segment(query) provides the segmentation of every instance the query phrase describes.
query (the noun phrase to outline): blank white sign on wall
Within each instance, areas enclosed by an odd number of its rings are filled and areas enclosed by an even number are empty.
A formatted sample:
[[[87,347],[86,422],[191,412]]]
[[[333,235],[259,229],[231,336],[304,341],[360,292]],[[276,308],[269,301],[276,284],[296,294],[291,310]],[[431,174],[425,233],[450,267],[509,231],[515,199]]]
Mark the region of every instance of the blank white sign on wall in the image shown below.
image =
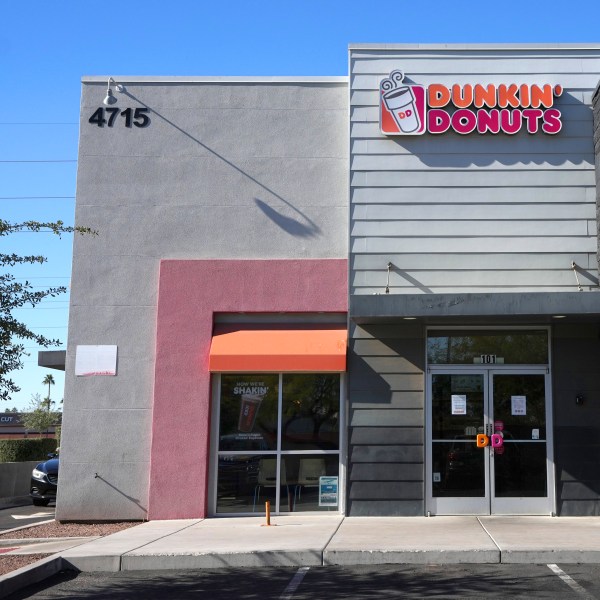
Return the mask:
[[[117,345],[79,345],[76,347],[75,376],[91,376],[104,375],[115,376],[117,369]]]

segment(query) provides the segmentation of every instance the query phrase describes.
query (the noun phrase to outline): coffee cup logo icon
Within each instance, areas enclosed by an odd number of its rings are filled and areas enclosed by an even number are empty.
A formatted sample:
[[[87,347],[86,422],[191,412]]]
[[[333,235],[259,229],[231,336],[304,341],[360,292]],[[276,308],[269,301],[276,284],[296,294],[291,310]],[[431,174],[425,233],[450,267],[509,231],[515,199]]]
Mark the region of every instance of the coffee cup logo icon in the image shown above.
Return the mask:
[[[382,81],[380,86],[381,90],[383,104],[387,110],[392,116],[399,130],[398,133],[407,134],[416,133],[420,132],[422,125],[413,88],[413,86],[403,85],[404,75],[402,71],[396,70],[391,73],[389,78]]]

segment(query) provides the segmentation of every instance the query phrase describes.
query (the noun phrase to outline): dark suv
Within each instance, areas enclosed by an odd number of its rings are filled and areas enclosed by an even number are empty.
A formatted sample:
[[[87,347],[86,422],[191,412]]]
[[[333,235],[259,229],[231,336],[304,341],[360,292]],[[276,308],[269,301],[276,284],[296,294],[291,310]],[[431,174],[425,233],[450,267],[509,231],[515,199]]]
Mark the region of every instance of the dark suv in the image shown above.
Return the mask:
[[[51,454],[49,460],[40,463],[34,468],[32,473],[30,495],[35,506],[47,506],[49,502],[56,499],[59,462],[57,455]]]

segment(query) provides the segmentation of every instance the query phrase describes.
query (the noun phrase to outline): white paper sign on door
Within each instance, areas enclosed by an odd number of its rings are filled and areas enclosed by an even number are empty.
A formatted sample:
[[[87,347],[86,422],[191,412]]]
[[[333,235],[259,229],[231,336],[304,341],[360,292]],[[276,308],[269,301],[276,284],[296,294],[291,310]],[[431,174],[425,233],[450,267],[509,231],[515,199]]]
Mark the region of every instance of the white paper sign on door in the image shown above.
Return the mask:
[[[467,399],[466,395],[456,395],[452,394],[451,397],[451,403],[452,415],[467,415]]]
[[[527,414],[526,407],[526,396],[522,396],[511,396],[511,414],[514,416],[523,416]]]

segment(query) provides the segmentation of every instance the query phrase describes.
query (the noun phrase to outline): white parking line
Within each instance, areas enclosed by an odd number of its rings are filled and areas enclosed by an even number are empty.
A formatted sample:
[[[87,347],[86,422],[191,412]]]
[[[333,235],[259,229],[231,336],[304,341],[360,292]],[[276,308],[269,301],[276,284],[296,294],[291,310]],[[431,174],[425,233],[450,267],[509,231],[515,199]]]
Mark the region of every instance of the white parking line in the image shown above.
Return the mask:
[[[548,564],[547,566],[565,583],[574,591],[583,597],[589,600],[596,600],[596,597],[592,595],[561,569],[555,564]]]
[[[302,581],[310,567],[301,567],[296,573],[280,597],[280,600],[290,600]]]
[[[52,516],[54,513],[53,511],[51,512],[41,512],[33,514],[27,515],[10,515],[13,519],[18,520],[23,520],[28,519],[39,518],[48,516]]]

